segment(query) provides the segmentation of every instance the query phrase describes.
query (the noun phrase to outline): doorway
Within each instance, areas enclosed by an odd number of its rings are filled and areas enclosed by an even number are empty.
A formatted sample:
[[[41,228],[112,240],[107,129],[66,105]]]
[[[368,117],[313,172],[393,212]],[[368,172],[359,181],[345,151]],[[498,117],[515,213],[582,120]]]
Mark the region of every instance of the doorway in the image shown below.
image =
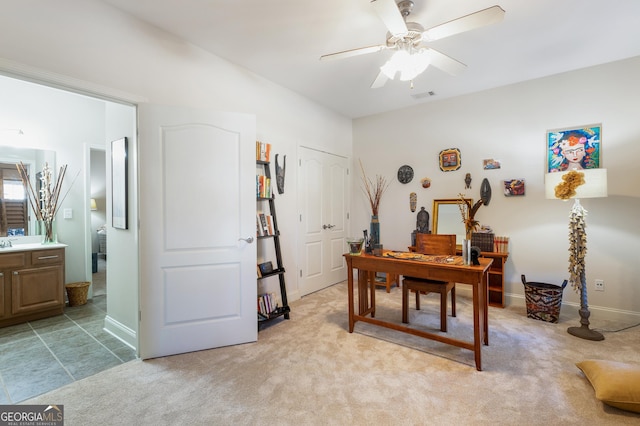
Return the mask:
[[[104,148],[96,147],[89,147],[89,160],[90,168],[89,172],[90,182],[90,211],[89,231],[91,238],[91,249],[89,255],[92,261],[92,284],[91,286],[92,296],[99,296],[107,294],[107,270],[106,266],[107,258],[107,218],[106,213],[107,209],[106,170],[106,152]]]
[[[346,239],[349,222],[347,207],[348,203],[348,158],[308,148],[301,147],[298,186],[298,199],[300,204],[299,241],[299,252],[301,256],[301,268],[299,285],[301,296],[317,291],[346,279],[346,266],[343,256],[346,246]]]
[[[69,166],[69,173],[62,190],[67,195],[61,205],[70,214],[60,215],[58,222],[58,237],[65,245],[65,282],[92,281],[92,253],[98,250],[93,241],[99,227],[108,223],[108,144],[112,140],[125,135],[132,139],[132,150],[136,149],[136,110],[134,105],[104,99],[113,99],[107,92],[101,99],[28,81],[46,81],[46,76],[24,76],[24,79],[0,75],[0,92],[4,95],[0,101],[1,128],[15,128],[21,130],[13,134],[2,134],[0,141],[0,158],[6,158],[17,149],[31,148],[55,160],[52,164]],[[0,401],[14,402],[92,374],[136,357],[138,318],[138,272],[137,221],[133,221],[130,229],[119,232],[112,244],[115,249],[109,259],[110,280],[109,294],[94,296],[86,305],[66,308],[63,315],[0,329],[0,339],[9,343],[0,350],[6,357],[14,357],[12,362],[5,362],[13,376],[19,367],[15,360],[24,361],[23,373],[12,385],[17,390],[0,393]],[[51,359],[38,359],[40,345],[44,345],[43,337],[50,329],[61,330],[79,336],[70,344],[78,342],[78,349],[74,351],[66,347],[66,352],[73,355],[67,364],[61,355],[44,348],[42,353]],[[50,361],[51,367],[63,371],[58,375],[46,375],[53,380],[43,383],[41,375],[33,378],[34,386],[26,378],[30,362],[43,366]],[[34,341],[35,349],[18,354],[12,340],[18,335]],[[131,191],[132,217],[137,217],[137,192],[134,178]],[[82,83],[69,79],[63,87],[76,87],[82,92]],[[67,374],[81,361],[85,367],[80,374]],[[0,379],[8,390],[7,377],[2,376],[5,371],[0,371]],[[96,198],[96,210],[90,210],[90,198]],[[131,174],[135,176],[137,170],[135,159],[131,164]],[[12,339],[1,339],[9,334]],[[17,393],[28,388],[28,393]]]

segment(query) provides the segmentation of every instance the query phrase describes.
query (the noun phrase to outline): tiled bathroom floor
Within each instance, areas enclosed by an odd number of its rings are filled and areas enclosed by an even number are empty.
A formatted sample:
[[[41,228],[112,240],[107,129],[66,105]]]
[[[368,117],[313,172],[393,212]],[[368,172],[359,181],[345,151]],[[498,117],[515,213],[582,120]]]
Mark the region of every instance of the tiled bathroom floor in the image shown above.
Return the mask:
[[[65,308],[64,314],[53,317],[8,327],[0,328],[0,404],[10,404],[20,402],[136,358],[134,350],[103,330],[104,319],[106,315],[106,295],[95,296],[84,305]]]

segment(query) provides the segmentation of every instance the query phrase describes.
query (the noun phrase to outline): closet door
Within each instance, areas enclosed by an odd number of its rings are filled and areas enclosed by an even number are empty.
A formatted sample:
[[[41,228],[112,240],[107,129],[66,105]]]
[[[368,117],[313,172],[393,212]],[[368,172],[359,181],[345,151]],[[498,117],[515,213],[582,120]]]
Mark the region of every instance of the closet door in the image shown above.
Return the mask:
[[[347,202],[348,162],[346,158],[307,148],[301,148],[300,153],[298,197],[300,203],[299,228],[299,252],[301,256],[301,265],[299,285],[301,296],[315,292],[346,279],[346,268],[343,255],[346,251],[346,236],[348,220]]]

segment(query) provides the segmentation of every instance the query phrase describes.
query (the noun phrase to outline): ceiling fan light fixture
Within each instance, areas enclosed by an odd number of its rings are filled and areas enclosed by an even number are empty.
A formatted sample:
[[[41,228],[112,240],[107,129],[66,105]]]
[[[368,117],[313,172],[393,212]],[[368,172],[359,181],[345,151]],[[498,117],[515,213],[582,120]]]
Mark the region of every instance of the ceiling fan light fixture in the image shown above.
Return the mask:
[[[395,79],[396,74],[400,73],[399,79],[402,81],[410,81],[414,79],[420,74],[426,70],[430,63],[430,59],[428,50],[424,49],[417,50],[401,48],[380,68],[381,72],[390,79]]]
[[[405,65],[401,72],[400,76],[400,80],[404,81],[408,81],[412,80],[426,70],[430,64],[430,58],[427,50],[421,50],[410,55],[409,60]]]

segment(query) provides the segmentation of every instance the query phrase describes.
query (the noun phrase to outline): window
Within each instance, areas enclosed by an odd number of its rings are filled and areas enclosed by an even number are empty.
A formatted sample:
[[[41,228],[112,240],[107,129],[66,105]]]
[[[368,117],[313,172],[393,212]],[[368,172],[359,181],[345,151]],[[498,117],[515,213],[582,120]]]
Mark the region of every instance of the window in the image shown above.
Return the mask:
[[[28,209],[26,196],[20,176],[15,164],[5,163],[0,163],[0,177],[1,181],[0,190],[0,237],[9,236],[28,235]]]

